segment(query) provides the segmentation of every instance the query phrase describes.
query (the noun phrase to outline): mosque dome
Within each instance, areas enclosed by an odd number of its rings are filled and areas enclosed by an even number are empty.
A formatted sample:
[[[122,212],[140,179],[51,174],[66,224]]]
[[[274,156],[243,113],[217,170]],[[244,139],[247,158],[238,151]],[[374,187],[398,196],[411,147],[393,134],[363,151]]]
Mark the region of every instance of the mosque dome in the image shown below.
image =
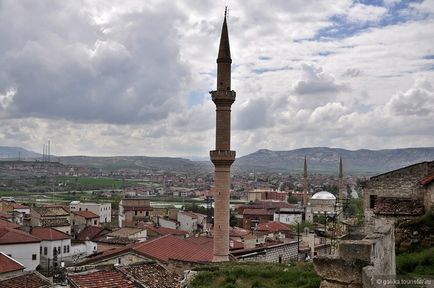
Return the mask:
[[[336,200],[336,197],[331,193],[327,191],[322,191],[315,193],[311,198],[311,199],[324,200]]]

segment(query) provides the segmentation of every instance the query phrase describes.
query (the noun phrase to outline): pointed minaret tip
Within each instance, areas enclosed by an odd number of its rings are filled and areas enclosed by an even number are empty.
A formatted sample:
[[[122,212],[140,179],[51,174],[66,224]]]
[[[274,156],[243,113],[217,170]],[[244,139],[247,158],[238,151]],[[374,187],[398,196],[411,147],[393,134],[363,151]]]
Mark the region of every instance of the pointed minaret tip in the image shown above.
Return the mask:
[[[225,10],[223,26],[222,27],[220,42],[218,55],[217,62],[226,62],[230,63],[232,62],[231,58],[229,40],[227,24],[226,18],[227,20],[227,5],[225,9]]]

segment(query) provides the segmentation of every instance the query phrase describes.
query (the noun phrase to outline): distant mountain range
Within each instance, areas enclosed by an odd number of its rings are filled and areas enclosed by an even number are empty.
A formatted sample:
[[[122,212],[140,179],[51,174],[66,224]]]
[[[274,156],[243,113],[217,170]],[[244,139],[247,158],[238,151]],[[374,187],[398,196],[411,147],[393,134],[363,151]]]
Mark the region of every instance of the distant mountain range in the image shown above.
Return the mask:
[[[304,165],[304,158],[306,155],[309,172],[313,172],[329,174],[338,174],[339,156],[343,159],[344,172],[347,174],[364,175],[371,175],[393,170],[420,162],[434,160],[434,147],[420,148],[387,149],[383,150],[371,150],[363,149],[354,151],[336,148],[318,147],[313,148],[305,148],[287,151],[274,151],[263,149],[248,155],[238,158],[234,166],[244,170],[256,171],[297,172],[302,172]]]
[[[28,160],[38,158],[39,158],[43,155],[41,154],[18,147],[0,146],[0,159],[7,160],[19,160],[17,159]]]
[[[275,151],[263,149],[248,155],[237,158],[233,166],[233,172],[268,172],[301,173],[303,169],[304,158],[306,155],[309,173],[338,174],[339,157],[343,157],[344,170],[345,174],[362,175],[372,175],[396,169],[420,162],[434,160],[434,147],[375,150],[368,150],[364,149],[354,151],[336,148],[317,147],[313,148],[305,148],[287,151]],[[103,157],[83,156],[52,156],[52,161],[58,161],[64,164],[113,170],[124,168],[181,171],[212,171],[212,164],[208,161],[194,161],[182,158],[166,157],[124,156]],[[22,160],[42,159],[40,154],[17,147],[10,147],[0,146],[0,160],[17,160],[20,154]]]

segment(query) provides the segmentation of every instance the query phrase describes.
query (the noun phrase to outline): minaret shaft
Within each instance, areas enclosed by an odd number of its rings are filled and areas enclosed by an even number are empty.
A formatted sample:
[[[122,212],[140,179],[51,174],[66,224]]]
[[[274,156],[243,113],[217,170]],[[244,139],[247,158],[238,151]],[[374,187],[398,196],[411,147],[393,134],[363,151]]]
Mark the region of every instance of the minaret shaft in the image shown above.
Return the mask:
[[[343,176],[343,164],[342,159],[340,156],[339,171],[339,181],[338,185],[339,193],[339,202],[340,200],[341,204],[345,196],[345,186]]]
[[[304,164],[304,181],[303,198],[303,205],[305,205],[306,207],[308,200],[308,179],[307,164],[307,160],[305,155]]]

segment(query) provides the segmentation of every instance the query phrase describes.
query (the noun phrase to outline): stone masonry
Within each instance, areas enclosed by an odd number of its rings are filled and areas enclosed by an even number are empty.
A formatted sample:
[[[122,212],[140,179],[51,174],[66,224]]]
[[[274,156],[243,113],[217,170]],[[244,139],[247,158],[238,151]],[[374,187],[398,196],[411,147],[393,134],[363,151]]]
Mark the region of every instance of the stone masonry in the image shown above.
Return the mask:
[[[366,288],[375,287],[375,279],[384,275],[396,275],[395,266],[394,226],[391,221],[381,221],[376,223],[373,227],[366,227],[366,236],[355,239],[342,240],[339,246],[338,254],[330,256],[320,256],[314,258],[314,264],[316,272],[321,278],[321,288],[341,288],[345,287],[352,288],[364,287]]]
[[[434,172],[434,161],[429,162],[424,162],[412,165],[372,177],[365,183],[364,190],[364,199],[365,221],[370,221],[374,218],[385,218],[392,219],[407,218],[413,216],[417,216],[429,211],[432,207],[431,197],[429,197],[429,190],[419,182],[421,180]],[[394,206],[394,202],[400,203],[401,208]],[[403,208],[406,201],[409,202],[406,210]],[[423,208],[421,211],[419,207]]]

